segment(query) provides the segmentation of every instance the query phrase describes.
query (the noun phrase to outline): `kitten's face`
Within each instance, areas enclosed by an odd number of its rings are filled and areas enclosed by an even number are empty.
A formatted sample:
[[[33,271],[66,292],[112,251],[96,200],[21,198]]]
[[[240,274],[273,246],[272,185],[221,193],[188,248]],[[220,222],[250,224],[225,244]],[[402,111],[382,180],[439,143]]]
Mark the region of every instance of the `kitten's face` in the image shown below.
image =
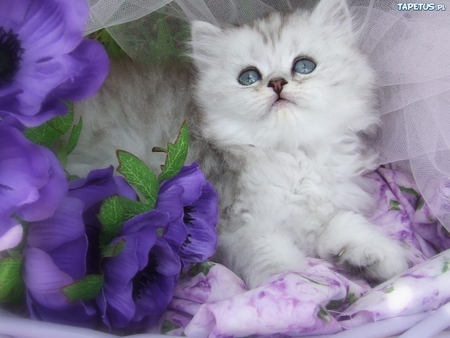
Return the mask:
[[[375,120],[372,108],[373,73],[354,45],[349,13],[344,1],[322,0],[312,13],[298,12],[284,17],[276,12],[250,25],[220,29],[205,23],[197,22],[193,24],[192,33],[193,55],[199,74],[196,94],[204,114],[202,119],[204,136],[222,144],[251,144],[264,147],[292,148],[313,145],[326,139],[332,141],[350,130],[356,131],[364,129]]]

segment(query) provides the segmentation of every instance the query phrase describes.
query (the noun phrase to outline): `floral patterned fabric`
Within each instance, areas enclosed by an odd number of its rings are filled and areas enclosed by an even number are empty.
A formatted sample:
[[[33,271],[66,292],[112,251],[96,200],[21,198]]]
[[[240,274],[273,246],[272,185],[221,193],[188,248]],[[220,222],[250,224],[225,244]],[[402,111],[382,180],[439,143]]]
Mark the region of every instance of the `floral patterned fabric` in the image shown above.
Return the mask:
[[[378,188],[378,206],[371,219],[385,232],[402,243],[408,252],[412,268],[400,275],[380,285],[371,286],[368,282],[351,276],[330,263],[317,259],[310,259],[309,267],[302,271],[291,271],[275,276],[264,285],[248,291],[243,281],[225,267],[215,263],[206,263],[194,265],[187,269],[175,291],[175,296],[158,325],[151,328],[148,332],[195,337],[296,336],[310,336],[331,334],[354,328],[363,324],[396,317],[434,311],[450,300],[450,251],[443,251],[450,247],[450,236],[435,219],[419,194],[412,177],[395,170],[381,168],[367,176]]]

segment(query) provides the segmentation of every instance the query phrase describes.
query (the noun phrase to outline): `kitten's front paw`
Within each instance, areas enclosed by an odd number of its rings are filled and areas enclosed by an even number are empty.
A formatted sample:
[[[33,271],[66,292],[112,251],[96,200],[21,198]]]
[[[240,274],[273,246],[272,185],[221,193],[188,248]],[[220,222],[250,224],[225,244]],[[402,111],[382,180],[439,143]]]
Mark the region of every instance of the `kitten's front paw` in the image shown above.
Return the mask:
[[[403,248],[394,241],[384,238],[378,238],[376,243],[372,242],[368,243],[350,243],[340,249],[339,253],[332,258],[336,264],[343,267],[350,272],[364,277],[369,280],[377,281],[381,282],[387,280],[408,269],[409,265]]]
[[[319,243],[318,252],[320,257],[328,260],[342,267],[351,272],[362,276],[369,280],[378,281],[385,281],[408,269],[409,265],[406,252],[400,244],[379,231],[363,217],[359,215],[351,213],[335,216],[329,224]]]

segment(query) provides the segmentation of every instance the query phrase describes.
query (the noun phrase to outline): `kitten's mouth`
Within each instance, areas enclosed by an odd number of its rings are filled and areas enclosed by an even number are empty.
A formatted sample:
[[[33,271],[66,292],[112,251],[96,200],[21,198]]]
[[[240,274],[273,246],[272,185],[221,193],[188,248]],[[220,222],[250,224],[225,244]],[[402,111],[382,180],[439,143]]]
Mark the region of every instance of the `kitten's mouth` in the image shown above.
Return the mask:
[[[279,106],[283,106],[287,104],[292,104],[292,102],[286,99],[279,97],[272,103],[272,107]]]

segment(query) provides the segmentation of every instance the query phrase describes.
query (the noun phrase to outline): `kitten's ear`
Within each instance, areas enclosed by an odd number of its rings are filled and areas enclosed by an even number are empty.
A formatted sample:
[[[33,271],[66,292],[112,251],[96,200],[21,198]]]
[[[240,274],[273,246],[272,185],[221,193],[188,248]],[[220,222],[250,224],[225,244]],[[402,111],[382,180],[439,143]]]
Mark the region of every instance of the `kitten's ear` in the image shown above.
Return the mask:
[[[202,41],[212,39],[219,34],[220,34],[221,30],[220,28],[214,25],[207,22],[201,21],[193,21],[191,24],[191,39],[194,44]]]
[[[221,28],[207,22],[199,21],[193,21],[191,24],[191,43],[193,50],[193,57],[198,60],[207,57],[211,56],[212,52],[212,48],[211,47],[219,34],[221,33]]]
[[[352,22],[350,13],[347,5],[346,0],[321,0],[316,6],[313,11],[311,18],[322,27],[326,26],[351,34],[352,32]]]

